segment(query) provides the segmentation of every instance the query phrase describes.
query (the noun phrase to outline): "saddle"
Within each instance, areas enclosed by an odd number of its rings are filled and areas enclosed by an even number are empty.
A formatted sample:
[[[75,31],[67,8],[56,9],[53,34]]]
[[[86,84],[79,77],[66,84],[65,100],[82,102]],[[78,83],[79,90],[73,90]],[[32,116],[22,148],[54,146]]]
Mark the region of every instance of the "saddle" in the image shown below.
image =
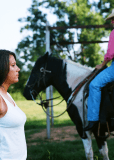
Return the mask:
[[[114,82],[110,82],[112,83],[109,83],[104,87],[101,89],[101,98],[100,111],[99,118],[98,133],[98,135],[101,129],[105,131],[103,132],[108,132],[110,134],[110,132],[114,131]],[[98,70],[99,71],[95,73],[95,70],[93,71],[91,79],[90,77],[84,88],[83,100],[83,104],[84,106],[84,101],[85,101],[89,94],[89,85],[90,83],[96,75],[97,75],[108,66],[104,66],[102,69]],[[109,136],[109,135],[107,136],[108,138]],[[96,74],[93,74],[94,73]]]

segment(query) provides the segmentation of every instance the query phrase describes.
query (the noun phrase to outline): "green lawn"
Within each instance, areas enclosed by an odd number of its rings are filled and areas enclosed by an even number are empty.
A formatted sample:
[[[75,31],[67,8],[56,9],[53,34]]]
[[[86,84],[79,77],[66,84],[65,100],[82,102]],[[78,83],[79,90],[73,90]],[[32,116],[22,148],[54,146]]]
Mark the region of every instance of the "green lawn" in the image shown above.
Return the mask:
[[[37,105],[34,101],[16,101],[17,105],[23,110],[27,117],[27,121],[25,126],[25,130],[32,129],[37,129],[46,128],[46,115],[43,110],[41,106]],[[54,119],[54,126],[57,127],[64,126],[73,125],[73,124],[68,115],[67,112],[66,113],[59,117]],[[66,108],[66,104],[67,103],[63,102],[59,105],[54,107],[54,114],[55,116],[61,114]],[[59,100],[54,100],[54,104],[56,104],[61,101]]]
[[[57,143],[46,140],[48,139],[42,140],[39,138],[36,140],[37,144],[37,145],[28,146],[27,151],[28,149],[28,156],[27,160],[70,160],[68,159],[75,160],[86,160],[84,150],[83,145],[81,140],[68,141],[62,142],[57,142]],[[24,111],[27,117],[27,121],[25,127],[27,144],[29,138],[33,133],[37,133],[41,131],[39,130],[46,128],[46,115],[42,109],[39,105],[35,104],[35,102],[31,101],[24,100],[20,101],[21,100],[16,100],[17,105]],[[54,128],[65,126],[73,126],[73,124],[69,117],[67,113],[65,113],[65,114],[58,118],[54,119]],[[97,145],[95,140],[93,140],[94,158],[94,160],[102,160],[102,156],[99,153]],[[58,106],[54,107],[54,115],[57,115],[64,111],[66,108],[66,103],[64,102]],[[109,140],[108,139],[109,153],[110,160],[113,160],[114,158],[114,153],[113,148],[114,144],[113,139]],[[54,104],[58,103],[61,100],[54,100]]]

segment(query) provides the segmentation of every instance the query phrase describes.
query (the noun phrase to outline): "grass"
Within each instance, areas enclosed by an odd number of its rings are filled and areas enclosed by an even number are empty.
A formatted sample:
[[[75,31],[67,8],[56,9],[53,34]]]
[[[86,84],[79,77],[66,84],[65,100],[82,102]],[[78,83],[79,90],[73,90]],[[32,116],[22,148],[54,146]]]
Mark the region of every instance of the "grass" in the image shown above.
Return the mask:
[[[43,140],[39,138],[35,139],[35,141],[34,140],[30,140],[29,138],[32,134],[40,132],[40,130],[46,128],[46,115],[40,106],[36,104],[32,101],[28,101],[24,99],[20,100],[19,96],[17,100],[16,99],[16,104],[24,111],[27,117],[27,121],[25,125],[26,136],[27,144],[37,142],[37,145],[28,145],[28,149],[27,147],[28,153],[27,160],[70,160],[68,159],[77,160],[86,160],[85,155],[84,148],[81,140],[68,141],[62,142],[58,141],[57,143],[47,140],[48,139]],[[72,126],[74,125],[70,119],[67,113],[67,111],[65,114],[58,118],[55,118],[54,121],[54,128],[65,126]],[[101,160],[103,159],[101,155],[99,153],[97,145],[95,140],[93,140],[94,160]],[[58,106],[54,107],[54,115],[60,114],[62,112],[66,109],[66,103],[64,102]],[[113,149],[114,143],[112,139],[109,139],[108,142],[109,154],[110,160],[113,160],[114,158],[114,153]],[[61,100],[54,100],[54,104],[59,102]]]
[[[28,160],[30,159],[37,160],[70,160],[68,159],[77,160],[86,160],[85,155],[85,154],[82,142],[79,140],[75,141],[69,141],[56,143],[52,142],[44,142],[39,145],[30,147],[28,147]],[[101,160],[103,159],[101,155],[100,155],[97,147],[96,142],[97,141],[93,140],[94,159],[95,160]],[[109,145],[109,154],[110,160],[113,160],[114,158],[113,148],[113,144],[111,145]],[[112,140],[108,141],[110,143],[111,141]]]
[[[46,115],[42,109],[41,106],[37,105],[35,102],[31,101],[16,101],[17,105],[23,110],[27,117],[27,121],[25,126],[25,130],[34,129],[41,129],[46,128]],[[67,113],[66,111],[66,113],[59,117],[60,118],[55,118],[54,121],[54,126],[57,127],[64,126],[73,125],[73,123],[70,119]],[[62,102],[61,105],[54,107],[54,114],[55,116],[61,114],[66,108],[66,103],[64,102]],[[55,104],[59,102],[61,100],[55,100],[54,103]]]
[[[71,141],[73,142],[66,141],[66,142],[55,143],[57,144],[53,143],[55,142],[48,143],[50,142],[46,143],[46,142],[36,146],[30,147],[30,148],[28,147],[29,152],[28,157],[29,160],[30,158],[36,160],[70,160],[68,159],[77,160],[75,159],[80,160],[86,160],[85,157],[83,148],[82,143],[79,142],[81,141]],[[30,156],[33,155],[34,152],[34,156]],[[83,152],[83,156],[82,154]]]

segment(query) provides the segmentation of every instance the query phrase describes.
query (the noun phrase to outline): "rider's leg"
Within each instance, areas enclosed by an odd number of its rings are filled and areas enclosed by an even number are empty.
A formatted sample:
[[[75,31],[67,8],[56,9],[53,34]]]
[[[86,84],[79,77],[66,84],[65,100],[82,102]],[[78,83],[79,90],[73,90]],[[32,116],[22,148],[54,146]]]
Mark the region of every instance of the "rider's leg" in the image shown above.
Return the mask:
[[[89,86],[89,90],[88,105],[88,121],[98,121],[99,119],[100,101],[101,103],[101,88],[105,86],[108,83],[114,81],[114,62],[113,60],[111,66],[107,68],[98,74],[92,81]]]

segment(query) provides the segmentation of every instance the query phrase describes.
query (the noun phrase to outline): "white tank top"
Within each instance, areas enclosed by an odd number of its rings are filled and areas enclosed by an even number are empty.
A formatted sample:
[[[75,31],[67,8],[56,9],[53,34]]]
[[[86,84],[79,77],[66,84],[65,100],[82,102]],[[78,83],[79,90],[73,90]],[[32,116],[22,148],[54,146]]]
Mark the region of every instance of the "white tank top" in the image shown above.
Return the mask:
[[[26,116],[24,112],[15,104],[15,106],[11,103],[0,93],[0,94],[4,100],[7,105],[8,109],[7,112],[4,117],[0,118],[0,160],[26,160],[27,156],[27,150],[25,136],[24,129],[24,125],[26,121]],[[9,93],[7,93],[8,95],[13,101],[15,103],[13,99],[12,98]]]

